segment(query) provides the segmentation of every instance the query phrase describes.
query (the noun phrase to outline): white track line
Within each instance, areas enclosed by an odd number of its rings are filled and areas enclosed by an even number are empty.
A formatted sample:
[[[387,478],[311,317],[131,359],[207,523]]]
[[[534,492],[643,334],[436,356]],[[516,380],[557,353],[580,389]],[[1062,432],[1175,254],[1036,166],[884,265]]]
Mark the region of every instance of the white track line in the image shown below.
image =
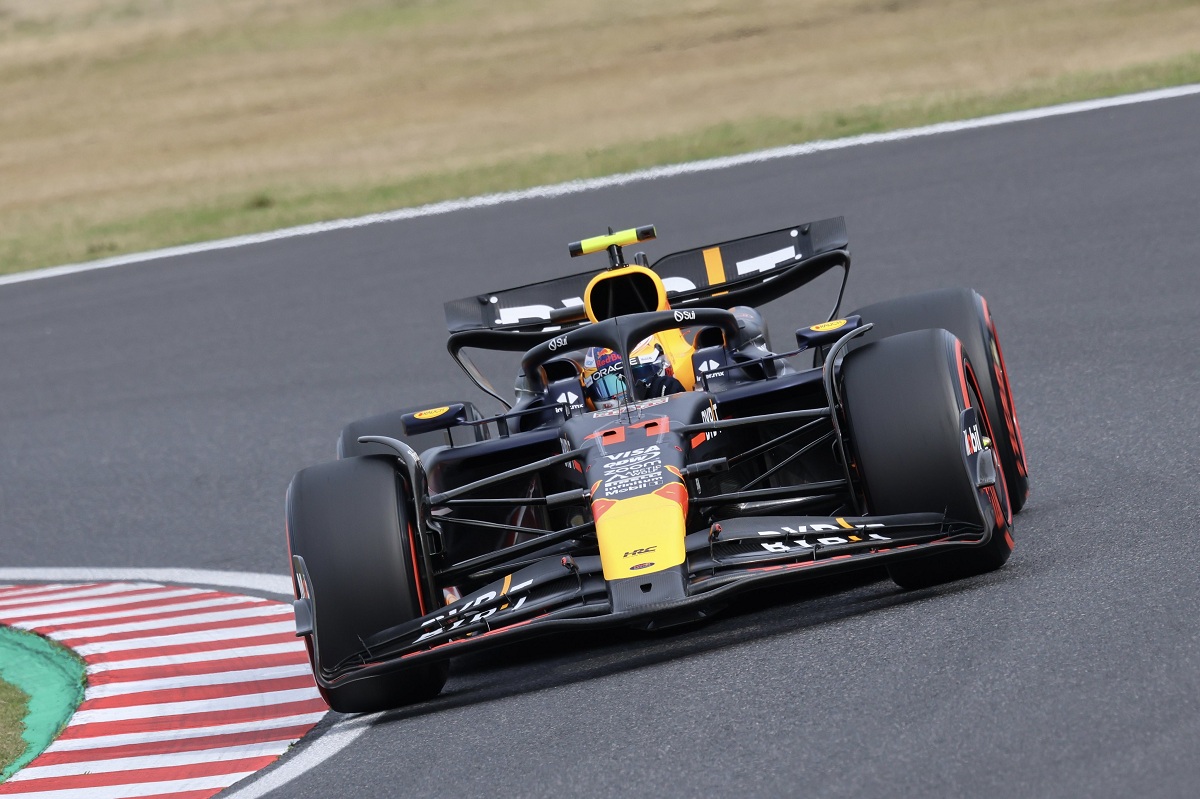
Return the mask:
[[[387,212],[298,226],[284,229],[150,251],[14,274],[0,277],[0,286],[119,266],[246,246],[283,239],[500,205],[534,199],[552,198],[616,186],[688,174],[726,169],[754,163],[801,156],[813,153],[960,132],[1200,94],[1200,83],[1177,87],[988,116],[881,133],[866,134],[768,149],[745,154],[672,165],[598,178],[572,181],[529,189],[440,202]]]
[[[293,595],[291,579],[284,576],[247,572],[231,572],[211,570],[167,568],[0,568],[0,580],[39,581],[103,581],[142,580],[193,585],[247,589],[289,597]]]
[[[293,781],[350,745],[373,725],[383,714],[343,718],[309,745],[274,768],[245,786],[231,792],[222,799],[256,799]]]

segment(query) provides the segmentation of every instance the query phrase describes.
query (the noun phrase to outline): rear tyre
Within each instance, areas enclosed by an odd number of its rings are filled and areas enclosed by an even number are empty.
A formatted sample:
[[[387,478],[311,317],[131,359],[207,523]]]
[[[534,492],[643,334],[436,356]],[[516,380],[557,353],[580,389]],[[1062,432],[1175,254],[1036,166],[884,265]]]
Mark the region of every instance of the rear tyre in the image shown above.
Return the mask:
[[[1003,469],[1013,513],[1019,512],[1026,502],[1029,492],[1029,478],[1026,456],[1006,366],[986,300],[974,290],[959,288],[939,290],[877,303],[852,312],[862,316],[863,322],[874,323],[874,328],[861,338],[864,343],[906,332],[930,328],[947,329],[961,341],[969,359],[978,372],[980,397],[997,434],[993,441]]]
[[[314,609],[314,635],[306,636],[311,662],[329,670],[360,652],[365,638],[390,627],[418,618],[432,606],[428,597],[422,597],[415,564],[417,545],[409,519],[408,489],[403,478],[385,458],[357,457],[317,465],[299,472],[293,479],[287,494],[287,530],[290,553],[303,558],[308,574]],[[448,662],[410,668],[332,686],[318,686],[327,703],[338,712],[371,712],[420,701],[438,695],[448,675]],[[293,569],[294,590],[299,598],[301,589]]]
[[[903,588],[923,587],[999,569],[1012,552],[1011,519],[1002,473],[998,468],[996,485],[978,489],[968,463],[961,415],[968,406],[979,410],[969,362],[959,341],[944,329],[909,332],[865,345],[846,356],[842,366],[844,408],[855,461],[871,513],[881,515],[920,512],[945,512],[950,519],[984,525],[992,535],[982,547],[958,549],[892,564],[887,568],[893,580]],[[987,435],[986,413],[979,413],[981,433]]]
[[[395,455],[391,449],[381,444],[359,443],[358,438],[367,435],[385,436],[403,441],[419,454],[430,448],[447,444],[447,431],[439,430],[410,434],[406,430],[403,420],[405,414],[418,412],[437,406],[428,404],[394,411],[358,420],[345,426],[338,440],[337,458],[347,458],[364,455]],[[472,403],[464,402],[469,420],[477,420],[483,417]],[[474,433],[469,430],[466,434],[474,441]],[[449,405],[453,403],[446,402],[440,404]]]

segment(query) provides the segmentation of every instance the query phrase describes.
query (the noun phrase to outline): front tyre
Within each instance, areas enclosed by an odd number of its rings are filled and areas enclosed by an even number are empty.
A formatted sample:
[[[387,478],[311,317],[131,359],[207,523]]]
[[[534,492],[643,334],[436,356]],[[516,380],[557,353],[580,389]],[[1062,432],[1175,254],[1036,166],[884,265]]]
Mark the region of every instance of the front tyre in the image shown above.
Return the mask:
[[[418,618],[432,608],[430,597],[422,596],[416,565],[419,545],[411,528],[407,483],[392,465],[393,458],[354,457],[305,468],[294,477],[287,493],[287,531],[290,554],[304,559],[314,611],[313,634],[305,637],[314,669],[332,669],[361,653],[363,640],[380,631]],[[373,712],[424,700],[439,694],[447,677],[448,663],[436,663],[330,685],[318,685],[327,703],[338,712]],[[300,581],[293,567],[293,583],[297,598],[301,596]]]
[[[868,344],[846,355],[842,368],[844,410],[855,463],[871,514],[883,515],[922,512],[944,512],[949,519],[983,526],[991,535],[985,544],[897,562],[887,568],[895,583],[906,588],[923,587],[999,569],[1012,552],[1011,518],[1002,470],[995,469],[996,483],[977,488],[971,457],[976,451],[971,433],[962,427],[966,408],[976,408],[980,439],[993,438],[985,409],[981,408],[974,374],[961,342],[944,329],[909,332]],[[986,448],[979,455],[988,457],[993,451]]]
[[[977,370],[979,381],[979,395],[995,428],[994,444],[1002,466],[1013,512],[1019,512],[1027,500],[1030,485],[1027,461],[1007,369],[986,300],[974,290],[954,288],[933,291],[873,304],[853,311],[875,327],[861,338],[864,343],[907,332],[930,328],[947,329],[961,341],[968,357]]]

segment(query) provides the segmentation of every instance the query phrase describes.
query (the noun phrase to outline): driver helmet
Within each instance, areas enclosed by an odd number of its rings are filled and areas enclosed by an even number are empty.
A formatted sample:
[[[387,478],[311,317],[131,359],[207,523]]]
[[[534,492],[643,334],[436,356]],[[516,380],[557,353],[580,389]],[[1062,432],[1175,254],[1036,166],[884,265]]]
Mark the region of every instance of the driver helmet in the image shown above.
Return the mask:
[[[648,391],[651,385],[664,379],[674,377],[674,370],[661,345],[652,336],[642,341],[634,350],[630,359],[631,370],[635,381],[643,388]],[[644,390],[642,396],[650,396]]]
[[[610,348],[592,347],[585,354],[582,373],[585,396],[595,410],[615,408],[623,401],[628,401],[629,397],[623,367],[623,358]]]
[[[613,408],[632,399],[641,399],[664,392],[652,392],[651,388],[673,377],[674,371],[661,346],[651,337],[641,341],[630,356],[630,370],[635,381],[632,393],[626,384],[623,359],[620,354],[608,348],[592,347],[586,353],[582,370],[585,393],[595,410]]]

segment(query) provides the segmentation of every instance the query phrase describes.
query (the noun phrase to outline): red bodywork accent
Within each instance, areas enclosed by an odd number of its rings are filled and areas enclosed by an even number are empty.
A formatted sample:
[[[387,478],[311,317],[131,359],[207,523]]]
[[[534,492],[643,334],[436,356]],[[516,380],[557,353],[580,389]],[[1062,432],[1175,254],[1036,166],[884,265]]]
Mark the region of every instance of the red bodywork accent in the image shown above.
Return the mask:
[[[625,442],[625,427],[620,427],[610,428],[592,433],[585,437],[584,441],[599,438],[602,444],[616,444]]]
[[[647,436],[653,436],[668,433],[670,429],[670,421],[669,417],[663,416],[630,425],[630,429],[643,429]]]
[[[963,353],[961,341],[955,339],[955,352],[964,404],[967,408],[973,407],[970,398],[971,388],[979,395],[978,382],[972,366],[966,360]],[[998,530],[1003,530],[1010,549],[1012,548],[1012,540],[1010,532],[1011,516],[1001,504],[997,487],[993,485],[983,489],[992,506]],[[994,440],[994,435],[987,413],[986,407],[982,405],[976,410],[987,438]],[[1007,494],[1007,487],[1002,467],[998,463],[996,469],[998,484]]]
[[[683,483],[669,483],[657,489],[652,493],[670,500],[680,505],[685,519],[688,512],[688,493],[686,487]]]
[[[415,587],[418,600],[420,615],[424,616],[428,613],[421,588],[421,580],[417,555],[413,526],[410,522],[407,527],[412,569],[414,579],[417,584]]]
[[[1028,476],[1023,439],[1015,409],[1015,403],[1012,396],[1011,388],[1007,375],[1007,368],[1002,349],[999,342],[986,300],[981,298],[987,327],[998,357],[997,376],[1000,382],[999,393],[1005,423],[1016,458],[1016,467],[1021,476]]]
[[[594,521],[598,522],[604,513],[613,506],[615,505],[618,500],[606,499],[594,499],[592,505],[592,513]]]

